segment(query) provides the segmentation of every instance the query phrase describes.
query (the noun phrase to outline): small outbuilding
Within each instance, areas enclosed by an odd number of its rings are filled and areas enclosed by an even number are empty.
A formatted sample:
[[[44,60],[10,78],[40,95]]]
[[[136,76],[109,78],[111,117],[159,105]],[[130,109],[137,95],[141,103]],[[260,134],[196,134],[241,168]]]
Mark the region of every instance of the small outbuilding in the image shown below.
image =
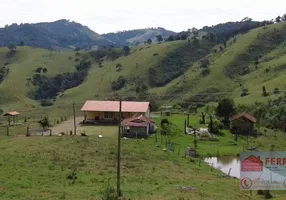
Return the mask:
[[[255,124],[257,120],[251,115],[247,113],[240,113],[242,114],[235,115],[231,120],[231,132],[235,134],[248,135],[253,133],[254,125]]]
[[[18,115],[21,114],[16,111],[11,111],[7,113],[3,115],[3,116],[7,117],[8,121],[8,126],[12,125],[11,124],[11,117],[13,121],[13,125],[15,125],[18,121]]]
[[[133,138],[147,138],[149,135],[150,134],[155,132],[156,126],[155,128],[155,123],[152,119],[147,117],[143,115],[139,115],[141,116],[133,117],[134,118],[125,119],[121,122],[122,132],[122,137]]]

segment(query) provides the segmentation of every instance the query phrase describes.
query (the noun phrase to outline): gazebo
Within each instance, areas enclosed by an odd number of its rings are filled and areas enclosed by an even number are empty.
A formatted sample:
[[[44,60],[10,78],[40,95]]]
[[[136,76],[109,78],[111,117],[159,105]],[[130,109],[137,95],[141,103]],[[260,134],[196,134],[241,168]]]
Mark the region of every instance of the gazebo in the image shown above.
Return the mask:
[[[15,111],[11,111],[3,115],[4,116],[8,118],[8,126],[10,126],[11,122],[11,116],[13,120],[13,124],[14,126],[17,120],[18,122],[18,115],[21,114]]]

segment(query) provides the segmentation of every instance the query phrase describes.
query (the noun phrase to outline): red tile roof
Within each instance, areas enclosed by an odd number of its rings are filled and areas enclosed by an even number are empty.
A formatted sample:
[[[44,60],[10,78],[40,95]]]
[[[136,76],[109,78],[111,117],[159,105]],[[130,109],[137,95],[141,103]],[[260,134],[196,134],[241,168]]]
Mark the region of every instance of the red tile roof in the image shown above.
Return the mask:
[[[123,126],[138,127],[146,127],[150,124],[143,122],[138,123],[134,122],[127,122],[123,123],[122,121],[121,125]]]
[[[122,126],[134,126],[143,127],[147,126],[151,123],[155,123],[152,119],[142,115],[138,116],[132,118],[124,119],[121,123]]]
[[[139,116],[131,118],[124,119],[121,123],[122,126],[146,126],[150,124],[151,123],[155,123],[152,119],[142,115],[140,116]]]
[[[98,111],[115,112],[119,112],[119,101],[99,101],[87,100],[84,105],[81,109],[81,111]],[[143,113],[147,112],[148,109],[150,105],[150,102],[142,102],[126,101],[122,101],[122,112],[143,112]]]
[[[255,118],[249,114],[247,113],[244,113],[236,115],[230,120],[233,121],[239,118],[243,117],[254,123],[256,122],[256,118]]]
[[[6,116],[15,116],[21,114],[15,111],[11,111],[3,115]]]

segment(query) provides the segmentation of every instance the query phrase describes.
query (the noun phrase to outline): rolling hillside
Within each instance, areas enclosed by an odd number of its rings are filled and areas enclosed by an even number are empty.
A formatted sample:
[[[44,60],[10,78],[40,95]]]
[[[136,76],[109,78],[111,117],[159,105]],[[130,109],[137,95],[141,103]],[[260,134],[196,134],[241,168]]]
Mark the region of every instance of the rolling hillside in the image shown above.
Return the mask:
[[[141,29],[126,31],[119,32],[115,33],[111,33],[103,34],[102,36],[107,39],[117,44],[122,45],[130,44],[143,43],[149,39],[154,40],[152,41],[156,42],[156,36],[158,35],[162,35],[163,38],[165,38],[171,35],[173,35],[176,33],[175,32],[167,30],[163,28],[148,28],[144,29]]]
[[[25,45],[42,48],[70,49],[74,49],[75,47],[86,48],[90,48],[97,45],[103,46],[106,45],[112,45],[113,43],[91,30],[87,27],[75,22],[73,22],[66,20],[60,20],[53,22],[49,23],[25,24],[13,24],[4,28],[0,28],[0,46],[3,46],[11,44],[18,45],[18,44]]]
[[[206,40],[199,40],[199,44],[185,40],[150,45],[138,46],[130,49],[130,54],[116,59],[101,58],[100,65],[98,59],[93,57],[91,53],[82,50],[76,56],[76,52],[61,52],[25,47],[18,47],[12,57],[6,58],[10,51],[6,48],[0,48],[0,66],[5,66],[9,71],[0,85],[0,108],[9,109],[20,109],[27,112],[43,110],[47,111],[58,110],[64,110],[74,102],[80,104],[86,99],[105,98],[117,92],[125,97],[132,97],[146,98],[147,94],[136,94],[136,89],[143,84],[147,86],[151,97],[162,103],[174,104],[179,103],[210,103],[222,96],[233,96],[238,103],[250,104],[256,101],[267,102],[269,98],[276,98],[280,94],[273,94],[274,89],[278,88],[281,92],[286,89],[284,83],[286,68],[286,23],[280,23],[258,28],[232,38],[223,45],[217,45]],[[48,69],[44,76],[51,77],[67,72],[74,73],[79,62],[75,59],[91,61],[91,65],[83,82],[77,86],[60,92],[56,98],[52,107],[41,107],[40,101],[32,100],[29,95],[36,87],[32,84],[28,85],[27,79],[33,77],[37,68],[41,67]],[[154,76],[154,70],[158,72],[156,76],[162,84],[152,85],[150,77]],[[262,89],[264,85],[271,96],[262,97]],[[248,95],[241,96],[243,91],[248,91]],[[113,86],[119,84],[120,87],[114,90]]]

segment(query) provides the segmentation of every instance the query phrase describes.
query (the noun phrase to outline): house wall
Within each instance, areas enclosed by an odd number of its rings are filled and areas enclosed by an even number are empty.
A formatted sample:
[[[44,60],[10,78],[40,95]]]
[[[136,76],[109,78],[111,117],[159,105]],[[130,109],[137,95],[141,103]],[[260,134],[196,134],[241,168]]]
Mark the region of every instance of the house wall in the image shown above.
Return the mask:
[[[147,111],[144,115],[147,117],[150,117],[150,105]]]
[[[143,134],[148,134],[147,130],[148,131],[147,129],[146,131],[146,127],[130,127],[130,133],[136,133],[136,131],[139,135],[140,133]]]
[[[99,120],[104,119],[104,112],[94,111],[87,111],[85,112],[86,120],[95,120],[96,116],[97,118],[98,116]],[[137,114],[147,115],[145,114],[147,113],[137,113],[127,112],[123,112],[122,115],[123,118],[130,118]],[[115,119],[119,119],[119,112],[114,112],[114,117]]]
[[[248,120],[243,118],[238,118],[240,119],[237,119],[233,121],[232,120],[231,127],[231,132],[235,134],[248,135],[250,133],[252,133],[254,124],[252,123]]]
[[[86,113],[86,119],[89,120],[95,120],[95,118],[100,116],[100,112],[96,111],[95,112],[89,111],[91,112],[88,111],[84,113]]]

